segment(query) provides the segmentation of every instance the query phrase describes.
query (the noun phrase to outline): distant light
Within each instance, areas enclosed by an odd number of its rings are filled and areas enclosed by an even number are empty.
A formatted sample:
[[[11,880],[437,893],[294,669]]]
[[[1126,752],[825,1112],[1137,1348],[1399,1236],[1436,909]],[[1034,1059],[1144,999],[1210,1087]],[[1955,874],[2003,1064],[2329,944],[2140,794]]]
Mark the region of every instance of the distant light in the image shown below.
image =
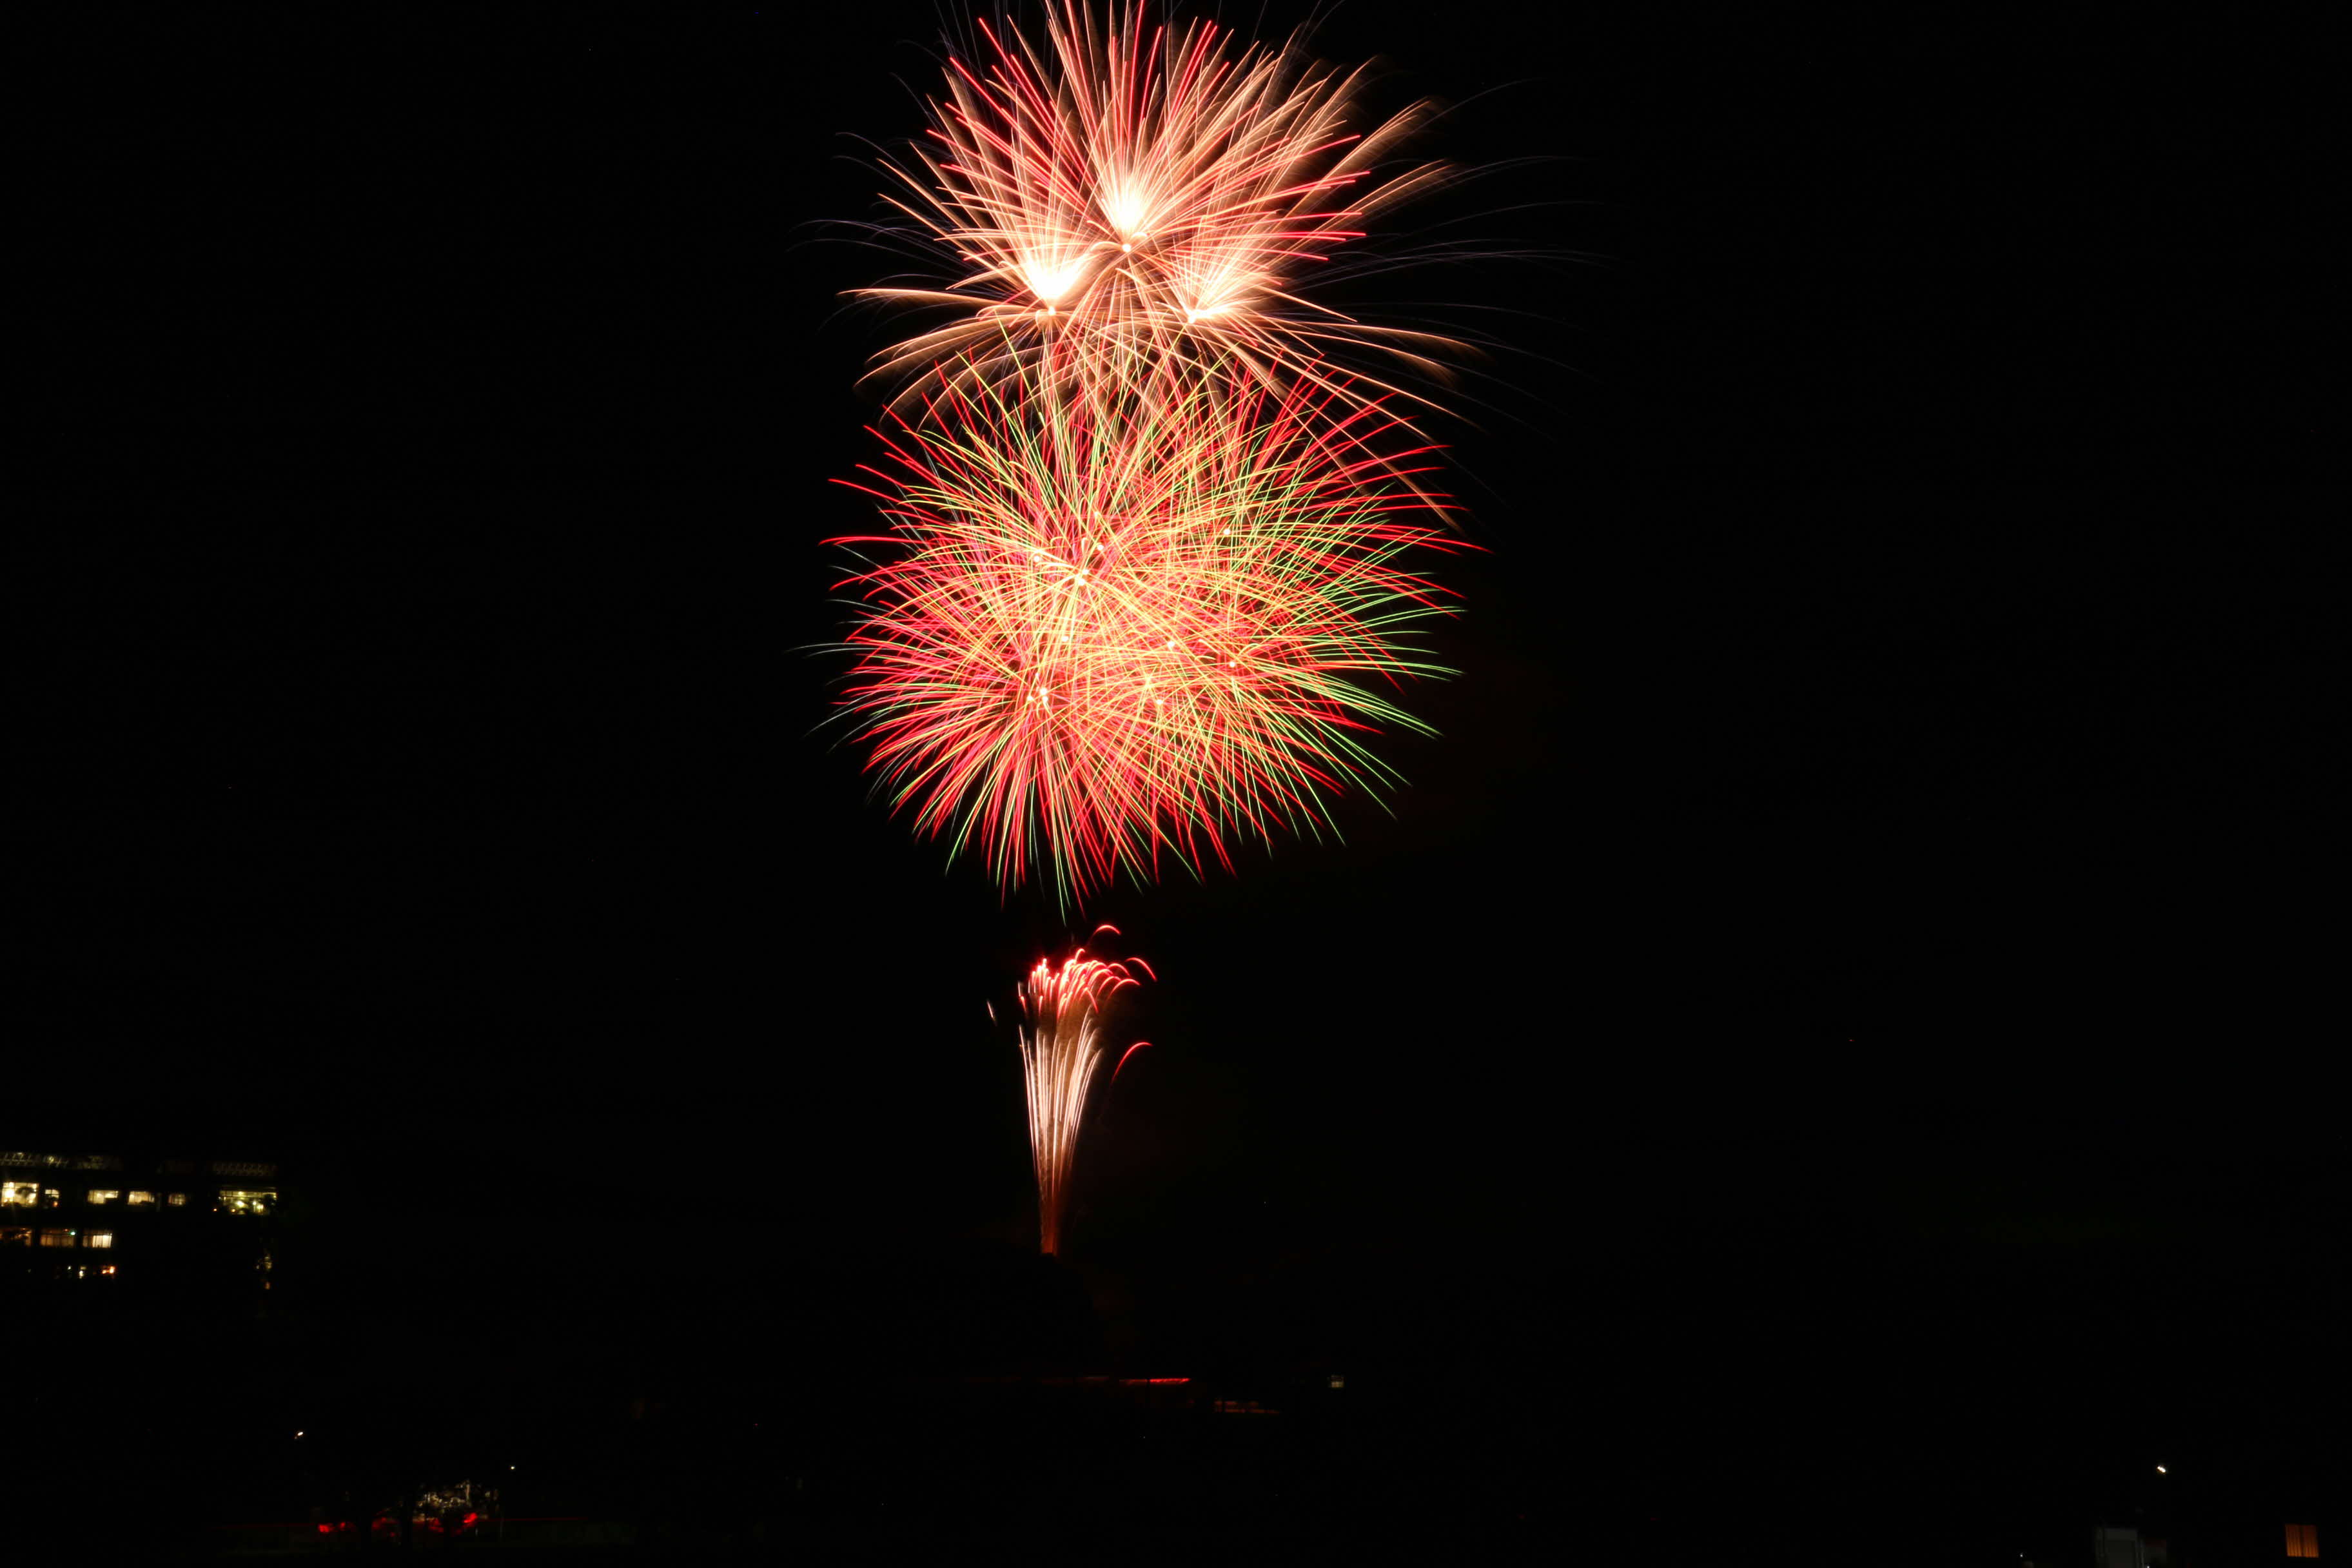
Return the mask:
[[[2168,1473],[2165,1467],[2160,1464],[2155,1467],[2158,1474]]]
[[[298,1440],[305,1436],[303,1431],[298,1430],[294,1436]]]

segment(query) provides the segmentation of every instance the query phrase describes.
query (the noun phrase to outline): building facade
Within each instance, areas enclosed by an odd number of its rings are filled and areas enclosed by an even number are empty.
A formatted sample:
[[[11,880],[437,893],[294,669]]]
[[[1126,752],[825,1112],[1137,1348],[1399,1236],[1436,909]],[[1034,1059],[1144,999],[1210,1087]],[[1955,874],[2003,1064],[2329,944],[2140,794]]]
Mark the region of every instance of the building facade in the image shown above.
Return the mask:
[[[279,1189],[274,1163],[0,1151],[0,1286],[36,1289],[53,1286],[122,1294],[194,1290],[219,1304],[264,1304],[275,1282]]]

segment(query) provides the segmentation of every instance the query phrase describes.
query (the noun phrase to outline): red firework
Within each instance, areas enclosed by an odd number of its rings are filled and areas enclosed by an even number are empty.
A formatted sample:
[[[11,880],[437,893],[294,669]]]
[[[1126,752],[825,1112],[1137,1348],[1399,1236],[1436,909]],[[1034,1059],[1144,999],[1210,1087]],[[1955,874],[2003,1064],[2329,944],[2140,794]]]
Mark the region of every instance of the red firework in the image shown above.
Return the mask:
[[[892,462],[866,471],[893,531],[835,542],[868,553],[868,568],[847,581],[863,601],[846,647],[857,658],[844,698],[892,800],[925,832],[977,851],[1008,889],[1043,870],[1066,902],[1123,871],[1140,882],[1155,876],[1165,855],[1191,867],[1230,862],[1234,839],[1319,828],[1328,795],[1351,785],[1377,791],[1394,777],[1361,743],[1381,724],[1423,730],[1386,695],[1410,675],[1441,673],[1399,637],[1448,607],[1441,591],[1398,563],[1412,546],[1453,544],[1444,528],[1411,521],[1426,504],[1391,478],[1414,453],[1374,455],[1384,417],[1374,405],[1335,411],[1328,395],[1199,385],[1179,400],[1139,407],[1063,395],[1023,379],[1007,388],[939,391],[884,436]]]

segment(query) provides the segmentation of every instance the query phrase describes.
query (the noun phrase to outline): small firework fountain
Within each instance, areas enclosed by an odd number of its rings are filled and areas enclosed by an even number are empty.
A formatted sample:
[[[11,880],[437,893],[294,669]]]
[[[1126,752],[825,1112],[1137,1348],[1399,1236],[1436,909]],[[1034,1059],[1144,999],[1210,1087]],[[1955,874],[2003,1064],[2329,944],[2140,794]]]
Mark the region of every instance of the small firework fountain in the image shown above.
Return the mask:
[[[1088,957],[1082,946],[1058,966],[1042,958],[1017,991],[1026,1023],[1018,1032],[1028,1103],[1033,1162],[1038,1188],[1041,1252],[1057,1255],[1078,1137],[1091,1084],[1102,1058],[1102,1005],[1119,991],[1138,984],[1131,968],[1156,978],[1142,959],[1111,962]],[[1128,1058],[1149,1043],[1137,1040],[1114,1067],[1113,1081]]]

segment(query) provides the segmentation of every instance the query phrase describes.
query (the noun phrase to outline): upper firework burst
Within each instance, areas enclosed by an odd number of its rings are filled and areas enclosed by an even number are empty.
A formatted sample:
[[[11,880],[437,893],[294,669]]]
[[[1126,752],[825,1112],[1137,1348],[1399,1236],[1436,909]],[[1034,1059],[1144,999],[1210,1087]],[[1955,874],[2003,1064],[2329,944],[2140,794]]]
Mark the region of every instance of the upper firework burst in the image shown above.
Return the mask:
[[[1382,693],[1405,676],[1435,673],[1399,635],[1447,607],[1439,592],[1397,563],[1415,544],[1446,545],[1445,530],[1409,521],[1425,503],[1393,479],[1400,458],[1372,456],[1359,430],[1382,418],[1376,407],[1336,412],[1318,394],[1205,385],[1173,402],[1069,398],[1019,382],[937,395],[887,436],[895,463],[873,473],[892,532],[841,543],[876,548],[873,566],[852,580],[865,601],[848,646],[857,659],[845,696],[887,789],[925,831],[977,849],[1008,889],[1042,872],[1067,900],[1125,871],[1140,882],[1155,876],[1163,853],[1189,865],[1226,861],[1235,835],[1270,841],[1276,826],[1313,831],[1328,793],[1391,779],[1358,740],[1383,723],[1422,729]],[[1339,461],[1334,430],[1356,454]]]
[[[1103,24],[1073,0],[1048,6],[1045,48],[979,25],[993,57],[977,66],[951,58],[946,100],[933,102],[930,137],[892,171],[904,184],[892,200],[960,269],[940,287],[865,289],[866,297],[946,308],[952,318],[877,354],[876,374],[905,379],[913,396],[926,380],[992,379],[1018,368],[1052,384],[1081,381],[1145,393],[1213,373],[1318,389],[1339,408],[1398,390],[1335,363],[1331,353],[1373,347],[1432,371],[1444,339],[1359,322],[1297,294],[1300,279],[1336,247],[1360,237],[1364,218],[1440,176],[1433,164],[1379,179],[1374,171],[1425,112],[1412,108],[1362,133],[1350,128],[1356,78],[1318,69],[1291,47],[1229,49],[1230,34],[1203,22],[1176,31],[1145,23],[1132,4]]]

